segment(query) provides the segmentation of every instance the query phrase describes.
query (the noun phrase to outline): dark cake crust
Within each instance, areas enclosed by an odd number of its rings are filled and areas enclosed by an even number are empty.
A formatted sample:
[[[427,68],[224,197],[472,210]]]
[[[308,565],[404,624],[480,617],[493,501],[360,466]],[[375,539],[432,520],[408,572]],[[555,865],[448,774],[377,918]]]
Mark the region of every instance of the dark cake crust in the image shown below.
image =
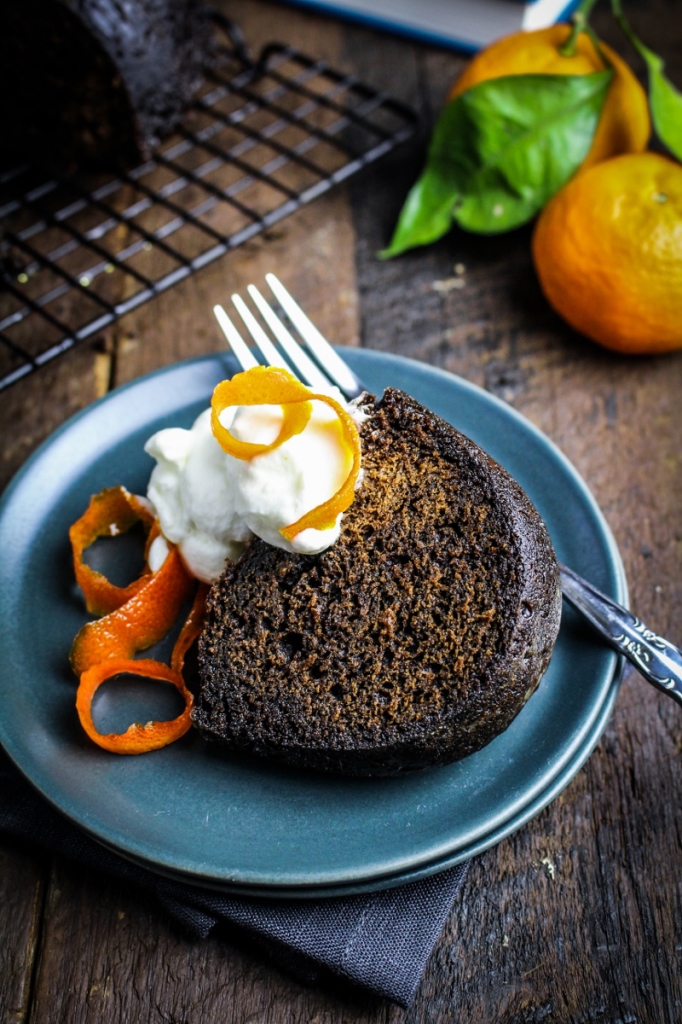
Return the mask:
[[[561,596],[557,563],[546,528],[524,492],[504,470],[470,440],[403,393],[389,388],[380,402],[366,401],[371,415],[362,428],[364,481],[344,519],[339,542],[317,557],[289,554],[255,539],[239,561],[229,566],[210,592],[206,625],[198,647],[202,687],[192,718],[202,733],[231,747],[301,766],[354,775],[383,775],[448,763],[478,750],[506,728],[535,689],[548,664],[559,627]]]
[[[27,159],[59,169],[130,166],[148,154],[148,148],[175,128],[214,50],[209,12],[199,0],[26,0],[4,4],[0,13],[0,118],[3,124],[5,160]]]

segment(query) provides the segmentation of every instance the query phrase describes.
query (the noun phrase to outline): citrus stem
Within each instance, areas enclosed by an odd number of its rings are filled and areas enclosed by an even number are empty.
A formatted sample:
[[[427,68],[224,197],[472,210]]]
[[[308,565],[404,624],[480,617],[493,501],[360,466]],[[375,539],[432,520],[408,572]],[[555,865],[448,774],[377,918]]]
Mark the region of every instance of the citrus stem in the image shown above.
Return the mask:
[[[639,40],[635,36],[630,26],[625,17],[620,0],[611,0],[612,13],[619,26],[630,42],[638,49]]]
[[[592,39],[593,34],[588,24],[588,19],[592,9],[598,0],[582,0],[582,2],[572,17],[573,27],[570,35],[565,43],[558,49],[561,56],[569,58],[575,56],[577,40],[581,32],[585,31],[589,31]]]
[[[611,0],[612,13],[616,21],[624,34],[636,51],[643,57],[646,55],[642,51],[646,49],[634,32],[624,14],[622,7],[621,0]]]

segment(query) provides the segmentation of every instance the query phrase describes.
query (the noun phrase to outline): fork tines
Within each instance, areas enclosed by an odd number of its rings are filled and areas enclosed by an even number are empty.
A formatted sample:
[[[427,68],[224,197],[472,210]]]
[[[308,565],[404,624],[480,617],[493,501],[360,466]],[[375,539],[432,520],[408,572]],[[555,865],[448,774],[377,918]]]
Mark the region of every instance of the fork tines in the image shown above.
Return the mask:
[[[312,387],[325,391],[335,385],[351,400],[366,390],[359,379],[335,351],[274,274],[266,274],[266,280],[281,308],[316,360],[311,359],[282,320],[255,285],[249,285],[247,291],[260,315],[282,350],[278,349],[242,298],[237,294],[232,295],[232,301],[243,323],[267,365],[284,367]],[[231,349],[244,371],[256,366],[259,362],[221,305],[215,305],[214,313]]]

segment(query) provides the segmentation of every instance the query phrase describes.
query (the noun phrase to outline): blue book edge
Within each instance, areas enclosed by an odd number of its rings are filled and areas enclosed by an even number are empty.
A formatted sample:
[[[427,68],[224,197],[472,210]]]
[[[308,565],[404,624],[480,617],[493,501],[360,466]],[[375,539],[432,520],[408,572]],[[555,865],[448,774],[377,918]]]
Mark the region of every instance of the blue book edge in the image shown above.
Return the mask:
[[[422,42],[458,51],[477,52],[484,47],[467,40],[458,40],[415,27],[408,27],[400,23],[368,13],[364,13],[337,6],[333,1],[321,0],[279,0],[282,2],[305,8],[317,13],[339,18]],[[579,5],[580,0],[567,0],[566,4],[558,14],[554,23],[567,19]],[[537,0],[520,1],[519,6],[532,6]]]

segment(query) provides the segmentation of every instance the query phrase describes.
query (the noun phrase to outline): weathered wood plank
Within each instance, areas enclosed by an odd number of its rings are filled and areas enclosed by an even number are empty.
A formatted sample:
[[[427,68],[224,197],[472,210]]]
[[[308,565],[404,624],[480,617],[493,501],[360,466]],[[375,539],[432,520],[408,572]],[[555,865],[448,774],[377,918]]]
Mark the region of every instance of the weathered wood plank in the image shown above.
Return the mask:
[[[231,294],[236,291],[244,294],[248,282],[264,287],[264,275],[270,271],[277,273],[326,335],[345,345],[358,344],[357,307],[354,267],[352,259],[353,238],[344,192],[336,192],[297,212],[265,235],[259,236],[133,314],[122,319],[116,330],[115,384],[119,384],[164,365],[186,358],[225,349],[226,345],[212,312],[213,305],[219,302],[229,307]]]
[[[188,940],[164,915],[153,900],[99,876],[57,864],[51,883],[31,1020],[85,1024],[130,1021],[183,1024],[199,1024],[203,1021],[239,1022],[258,1021],[267,1024],[315,1020],[322,1024],[383,1024],[387,1013],[384,1003],[346,1000],[302,987],[263,962],[215,938],[204,941]]]
[[[0,488],[4,488],[11,478],[37,446],[70,416],[86,406],[108,389],[106,342],[104,337],[93,344],[86,344],[3,392],[0,401],[0,435],[3,439],[0,472]]]
[[[4,1024],[24,1024],[28,1015],[34,961],[40,929],[47,871],[47,858],[19,844],[4,839],[0,851],[0,1021]]]

